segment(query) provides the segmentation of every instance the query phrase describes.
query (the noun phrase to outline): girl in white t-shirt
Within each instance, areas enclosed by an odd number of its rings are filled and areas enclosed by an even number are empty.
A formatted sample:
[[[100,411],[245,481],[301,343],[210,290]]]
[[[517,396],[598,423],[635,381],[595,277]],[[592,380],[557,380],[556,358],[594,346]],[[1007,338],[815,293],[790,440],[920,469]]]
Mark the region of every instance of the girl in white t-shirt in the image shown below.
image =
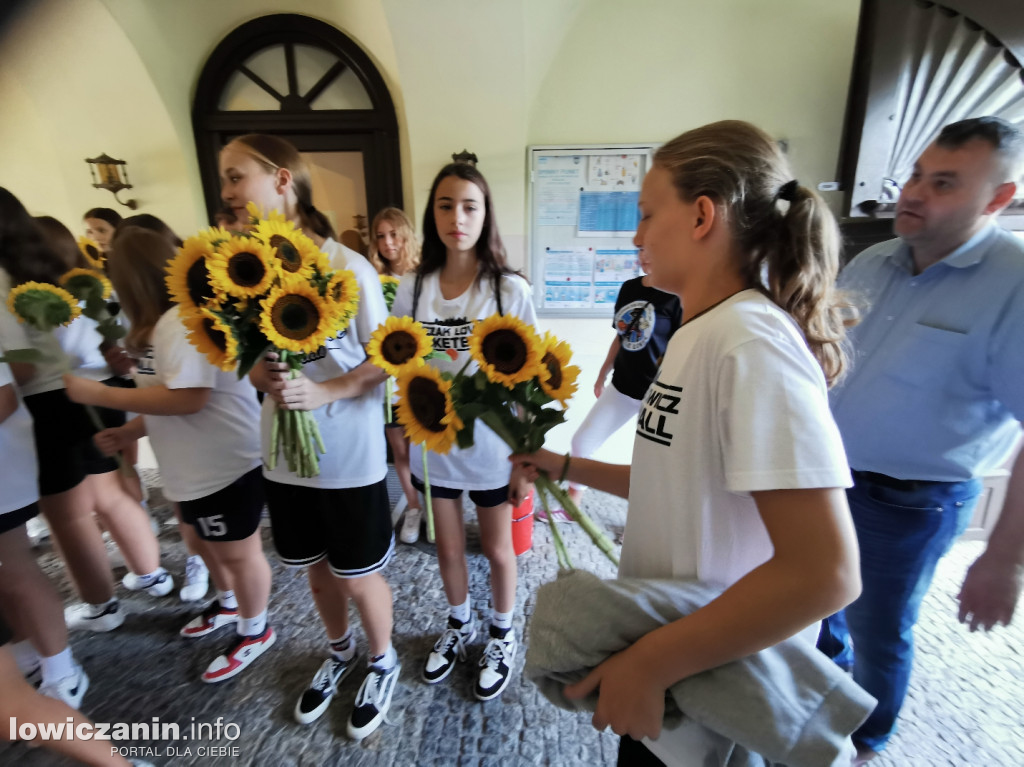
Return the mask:
[[[631,465],[617,466],[543,452],[515,459],[558,476],[566,465],[571,479],[630,499],[619,573],[626,577],[696,579],[725,587],[722,595],[695,613],[650,633],[609,659],[565,693],[577,698],[600,689],[593,726],[623,735],[619,763],[703,765],[717,738],[693,723],[663,731],[665,690],[679,680],[758,651],[797,634],[813,645],[819,621],[849,603],[859,592],[857,545],[843,489],[851,484],[845,454],[827,403],[827,386],[843,372],[843,306],[833,288],[838,266],[838,228],[818,195],[795,182],[776,141],[747,122],[723,121],[687,132],[659,148],[642,187],[636,245],[645,251],[654,286],[680,296],[685,314],[642,405]]]
[[[327,634],[330,654],[296,704],[293,714],[300,723],[309,724],[324,714],[341,681],[356,666],[356,643],[348,622],[349,601],[356,603],[369,646],[368,668],[346,728],[351,739],[361,739],[377,729],[386,717],[401,666],[391,640],[393,619],[391,591],[382,573],[394,550],[394,539],[385,479],[387,470],[384,434],[383,373],[367,360],[364,348],[373,330],[386,319],[386,308],[377,273],[362,255],[335,242],[329,221],[312,203],[310,176],[305,162],[293,145],[277,137],[255,134],[234,139],[220,153],[221,198],[245,221],[247,203],[254,202],[266,213],[276,211],[300,226],[329,257],[332,269],[353,271],[359,287],[359,308],[347,329],[305,358],[299,376],[290,379],[289,369],[272,355],[252,369],[251,380],[265,394],[262,417],[265,484],[275,546],[281,561],[292,567],[307,567],[312,595]],[[311,411],[326,445],[318,476],[303,479],[289,471],[282,455],[273,470],[267,468],[274,414],[278,408]]]
[[[381,276],[389,276],[397,279],[416,268],[419,263],[419,248],[412,223],[402,210],[392,207],[387,207],[377,213],[372,221],[368,259]],[[409,442],[394,414],[397,403],[393,403],[393,416],[391,422],[386,424],[385,436],[392,453],[394,466],[406,500],[406,508],[400,533],[400,541],[413,545],[419,539],[422,516],[418,492],[412,483],[409,461]]]
[[[427,658],[421,677],[430,684],[440,682],[449,675],[457,660],[466,660],[466,646],[477,634],[471,615],[462,502],[462,492],[467,490],[476,507],[483,551],[491,567],[492,615],[474,694],[479,700],[489,700],[501,694],[509,682],[517,646],[512,624],[516,595],[517,565],[511,538],[511,509],[526,493],[527,485],[519,471],[509,472],[507,445],[479,420],[474,431],[474,447],[464,450],[455,447],[446,455],[428,454],[428,469],[435,519],[439,566],[450,609],[447,627]],[[433,182],[423,223],[422,262],[416,271],[402,278],[391,313],[396,316],[410,316],[421,322],[432,337],[435,350],[455,353],[428,363],[444,371],[459,372],[470,358],[468,341],[474,322],[496,313],[515,315],[528,324],[537,321],[527,281],[507,267],[504,247],[499,234],[488,185],[480,172],[466,162],[444,166]],[[410,446],[410,465],[415,483],[423,490],[422,447]]]
[[[125,616],[116,598],[107,553],[94,512],[118,544],[131,570],[121,582],[131,590],[144,590],[154,596],[164,596],[174,588],[172,578],[160,564],[159,544],[144,511],[124,490],[116,477],[117,465],[98,451],[91,440],[96,430],[85,409],[67,399],[61,375],[68,369],[60,339],[72,328],[59,328],[54,332],[44,332],[26,324],[13,324],[0,340],[9,349],[33,347],[43,352],[43,359],[31,365],[14,365],[24,402],[32,416],[39,471],[40,505],[83,602],[64,610],[68,628],[109,632],[122,624]],[[31,280],[56,284],[67,268],[19,201],[9,191],[0,189],[0,219],[5,223],[0,233],[0,302],[5,302],[11,288]],[[79,343],[93,343],[74,330]]]
[[[136,389],[122,389],[67,375],[67,393],[74,401],[141,413],[126,425],[101,432],[95,440],[106,452],[113,453],[132,440],[148,435],[160,467],[165,496],[179,506],[181,517],[194,527],[201,542],[200,552],[207,563],[220,593],[217,601],[180,631],[187,638],[203,636],[224,625],[235,624],[237,635],[225,652],[214,659],[202,675],[204,682],[219,682],[237,675],[274,644],[276,637],[266,618],[272,573],[263,552],[259,526],[264,500],[260,465],[257,396],[249,382],[214,367],[188,340],[185,326],[165,284],[166,266],[175,255],[172,246],[160,234],[132,226],[118,232],[107,268],[131,325],[125,344],[137,357]]]

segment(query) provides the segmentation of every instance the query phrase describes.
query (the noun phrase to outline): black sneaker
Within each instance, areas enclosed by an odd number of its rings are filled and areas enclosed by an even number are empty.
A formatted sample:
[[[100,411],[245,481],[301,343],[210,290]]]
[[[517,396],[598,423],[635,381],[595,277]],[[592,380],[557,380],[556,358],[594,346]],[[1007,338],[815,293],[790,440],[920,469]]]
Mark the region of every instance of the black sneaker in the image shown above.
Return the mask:
[[[340,660],[332,654],[322,665],[315,675],[309,687],[301,696],[295,707],[294,714],[297,721],[302,724],[310,724],[322,715],[326,710],[337,691],[339,685],[355,666],[357,655],[348,661]]]
[[[477,682],[474,687],[474,695],[481,701],[491,700],[501,694],[508,685],[517,648],[516,636],[511,629],[502,632],[491,627],[490,637],[479,663],[480,669]]]
[[[426,661],[423,670],[422,677],[425,682],[432,684],[440,682],[450,674],[457,660],[465,661],[467,656],[465,646],[474,640],[476,635],[475,628],[470,624],[463,624],[452,617],[448,618],[448,627],[435,644]]]
[[[354,708],[347,724],[347,735],[354,740],[361,740],[376,730],[385,719],[398,678],[401,664],[396,660],[396,664],[387,670],[371,665],[365,678],[357,694]]]

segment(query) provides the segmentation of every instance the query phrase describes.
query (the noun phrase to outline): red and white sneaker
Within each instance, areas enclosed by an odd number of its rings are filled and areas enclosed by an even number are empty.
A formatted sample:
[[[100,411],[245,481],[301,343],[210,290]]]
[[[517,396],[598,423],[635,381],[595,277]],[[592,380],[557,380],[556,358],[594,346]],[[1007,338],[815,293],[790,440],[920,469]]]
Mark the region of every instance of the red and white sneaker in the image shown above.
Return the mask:
[[[204,636],[221,627],[237,623],[239,617],[237,608],[229,609],[222,606],[219,601],[215,600],[198,616],[189,621],[179,632],[182,637],[193,638]]]
[[[226,653],[217,657],[207,668],[201,676],[202,681],[209,683],[220,682],[234,677],[247,667],[275,643],[277,636],[269,624],[262,634],[257,636],[238,636],[229,648]]]

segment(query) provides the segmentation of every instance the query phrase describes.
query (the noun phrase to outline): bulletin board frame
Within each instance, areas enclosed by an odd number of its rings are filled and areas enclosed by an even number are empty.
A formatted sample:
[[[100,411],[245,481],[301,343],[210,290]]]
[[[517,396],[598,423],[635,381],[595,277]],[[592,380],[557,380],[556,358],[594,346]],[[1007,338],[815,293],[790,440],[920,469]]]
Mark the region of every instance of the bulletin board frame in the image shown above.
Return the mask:
[[[608,318],[614,314],[614,303],[621,283],[639,274],[633,237],[638,219],[637,206],[641,182],[652,162],[657,143],[610,143],[590,145],[532,145],[527,147],[527,244],[534,301],[539,317]]]

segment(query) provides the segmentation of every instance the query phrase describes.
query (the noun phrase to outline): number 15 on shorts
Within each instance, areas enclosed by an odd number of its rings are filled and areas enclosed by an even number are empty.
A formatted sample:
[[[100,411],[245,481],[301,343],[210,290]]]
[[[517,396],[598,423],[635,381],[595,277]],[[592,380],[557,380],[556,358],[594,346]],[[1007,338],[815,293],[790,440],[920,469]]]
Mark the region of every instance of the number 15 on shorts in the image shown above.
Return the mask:
[[[221,537],[225,535],[227,531],[226,525],[223,519],[223,514],[206,517],[197,517],[196,520],[202,532],[204,538],[210,538]]]

